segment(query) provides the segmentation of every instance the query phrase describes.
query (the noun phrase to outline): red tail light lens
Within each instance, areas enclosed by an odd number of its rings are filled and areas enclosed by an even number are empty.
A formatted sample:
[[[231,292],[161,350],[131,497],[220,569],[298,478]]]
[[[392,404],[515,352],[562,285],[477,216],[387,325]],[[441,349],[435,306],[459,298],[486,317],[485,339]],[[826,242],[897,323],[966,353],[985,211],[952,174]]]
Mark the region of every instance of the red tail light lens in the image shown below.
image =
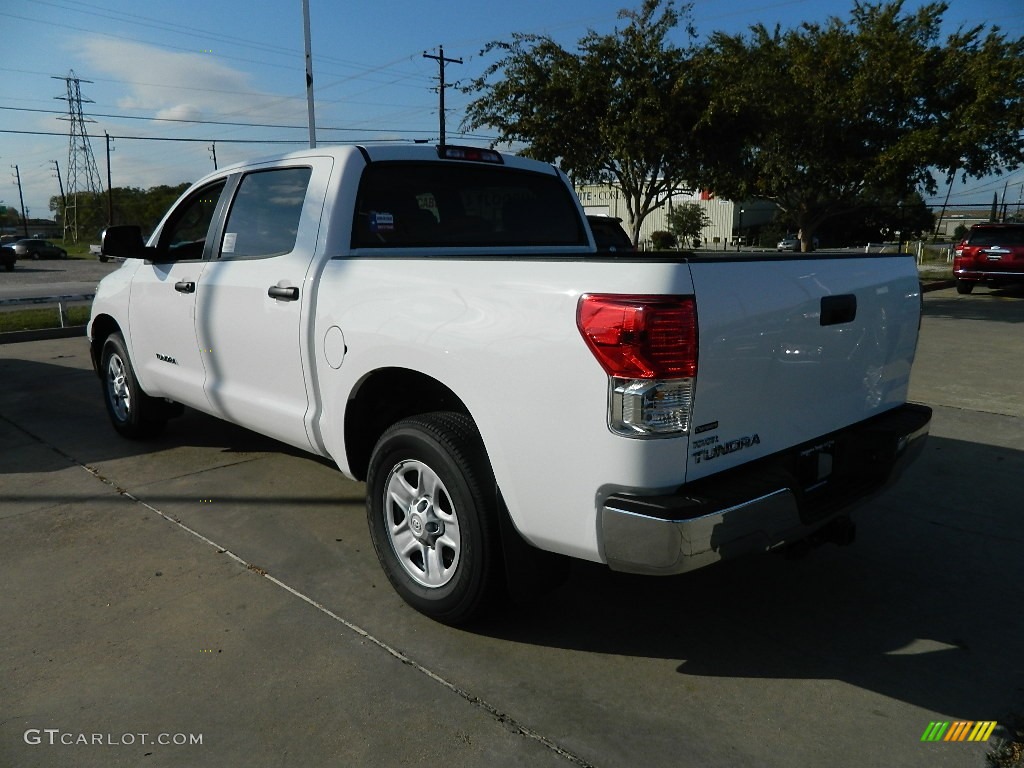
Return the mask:
[[[577,324],[584,339],[607,374],[613,377],[629,379],[670,379],[695,377],[697,369],[697,330],[695,300],[692,296],[585,294],[578,303]]]

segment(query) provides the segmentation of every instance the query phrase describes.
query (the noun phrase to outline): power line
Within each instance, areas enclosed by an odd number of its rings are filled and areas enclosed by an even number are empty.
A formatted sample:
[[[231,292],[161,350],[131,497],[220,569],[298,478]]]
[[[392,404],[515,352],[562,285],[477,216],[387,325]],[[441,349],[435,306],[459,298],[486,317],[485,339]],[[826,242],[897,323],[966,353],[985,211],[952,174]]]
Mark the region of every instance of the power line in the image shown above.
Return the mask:
[[[308,140],[277,138],[191,138],[179,136],[116,136],[111,133],[111,138],[122,139],[130,141],[172,141],[215,142],[226,144],[308,144]],[[372,143],[388,143],[409,142],[409,138],[376,138],[364,139],[350,138],[334,143],[347,144]],[[54,131],[22,131],[0,128],[0,133],[10,133],[22,136],[60,136],[67,135]],[[497,136],[481,136],[476,134],[466,133],[460,135],[464,138],[484,140],[494,140]],[[404,133],[431,133],[434,131],[404,131]],[[335,130],[358,130],[353,128],[336,128]],[[389,134],[397,131],[381,131]]]
[[[134,115],[124,115],[104,113],[90,113],[89,117],[97,117],[115,119],[209,125],[218,125],[232,127],[286,129],[300,129],[305,130],[308,126],[302,125],[274,124],[176,118],[151,117]],[[429,131],[413,129],[352,127],[333,127],[317,126],[317,130],[330,131],[359,131],[367,133],[399,133],[418,134],[429,133]],[[0,110],[47,114],[66,114],[62,111],[42,109],[0,106]],[[491,140],[498,137],[486,136],[478,136],[477,138]]]

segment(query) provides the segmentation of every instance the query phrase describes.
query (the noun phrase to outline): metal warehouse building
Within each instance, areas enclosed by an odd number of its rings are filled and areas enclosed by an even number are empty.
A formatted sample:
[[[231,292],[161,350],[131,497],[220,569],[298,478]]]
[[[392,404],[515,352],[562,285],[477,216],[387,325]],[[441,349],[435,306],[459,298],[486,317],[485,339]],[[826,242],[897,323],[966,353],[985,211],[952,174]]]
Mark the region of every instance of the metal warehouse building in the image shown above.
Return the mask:
[[[698,204],[705,210],[710,222],[703,230],[701,247],[712,249],[728,247],[736,242],[746,228],[767,223],[772,220],[775,210],[774,204],[764,201],[756,201],[740,203],[718,198],[711,193],[702,190],[680,189],[645,219],[641,227],[640,240],[641,248],[650,248],[651,233],[655,231],[668,231],[667,216],[673,205]],[[621,218],[628,231],[630,218],[624,194],[620,190],[609,185],[576,185],[576,192],[587,214],[606,215]]]

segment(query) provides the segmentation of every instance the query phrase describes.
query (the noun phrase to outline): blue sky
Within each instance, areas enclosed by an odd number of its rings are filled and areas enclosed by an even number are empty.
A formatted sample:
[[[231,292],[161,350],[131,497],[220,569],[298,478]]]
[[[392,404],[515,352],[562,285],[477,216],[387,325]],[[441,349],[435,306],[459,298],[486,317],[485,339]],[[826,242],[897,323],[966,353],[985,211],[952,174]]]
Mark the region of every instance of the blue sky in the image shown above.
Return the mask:
[[[12,165],[18,165],[29,216],[49,216],[48,200],[59,191],[53,163],[58,163],[67,184],[68,144],[64,82],[71,69],[81,79],[85,110],[101,180],[106,183],[105,132],[116,137],[112,142],[111,175],[114,186],[146,187],[190,181],[213,169],[212,145],[220,165],[249,157],[270,155],[307,142],[301,0],[173,0],[0,0],[0,27],[4,40],[0,63],[0,163],[10,183],[0,183],[0,201],[19,206]],[[318,142],[437,139],[437,63],[422,56],[444,46],[445,56],[464,60],[445,69],[448,82],[471,79],[491,62],[479,52],[485,43],[518,32],[546,33],[569,47],[589,29],[606,32],[615,28],[619,8],[638,8],[641,0],[518,0],[514,3],[449,0],[445,2],[310,0]],[[789,27],[834,16],[847,17],[853,1],[809,0],[696,0],[691,16],[700,37],[717,30],[740,33],[755,22]],[[996,24],[1013,37],[1024,35],[1024,4],[1018,0],[951,0],[946,25]],[[1009,182],[1008,201],[1016,204],[1024,173],[1020,171],[954,188],[952,202],[987,202]],[[457,132],[468,97],[450,88],[446,95],[448,140],[485,144],[488,132],[460,139]],[[918,0],[906,0],[908,9],[919,6]]]

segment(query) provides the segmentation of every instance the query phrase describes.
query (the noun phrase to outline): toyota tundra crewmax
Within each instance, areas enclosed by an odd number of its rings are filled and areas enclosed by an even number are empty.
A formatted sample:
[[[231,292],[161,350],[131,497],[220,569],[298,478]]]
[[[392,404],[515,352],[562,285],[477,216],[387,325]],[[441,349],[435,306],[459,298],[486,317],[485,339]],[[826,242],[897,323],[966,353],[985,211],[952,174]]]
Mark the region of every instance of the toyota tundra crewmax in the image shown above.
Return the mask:
[[[97,289],[87,333],[112,427],[126,438],[152,437],[186,405],[333,461],[346,476],[366,482],[369,533],[382,567],[397,592],[414,608],[442,622],[466,622],[500,593],[526,594],[556,582],[572,557],[644,574],[679,574],[726,558],[809,541],[851,541],[850,512],[895,479],[924,443],[932,411],[906,402],[920,319],[921,295],[913,257],[897,255],[797,254],[702,255],[599,250],[565,174],[550,165],[482,148],[387,145],[318,148],[222,169],[193,184],[144,242],[139,227],[111,227],[103,234],[103,255],[126,259]]]

